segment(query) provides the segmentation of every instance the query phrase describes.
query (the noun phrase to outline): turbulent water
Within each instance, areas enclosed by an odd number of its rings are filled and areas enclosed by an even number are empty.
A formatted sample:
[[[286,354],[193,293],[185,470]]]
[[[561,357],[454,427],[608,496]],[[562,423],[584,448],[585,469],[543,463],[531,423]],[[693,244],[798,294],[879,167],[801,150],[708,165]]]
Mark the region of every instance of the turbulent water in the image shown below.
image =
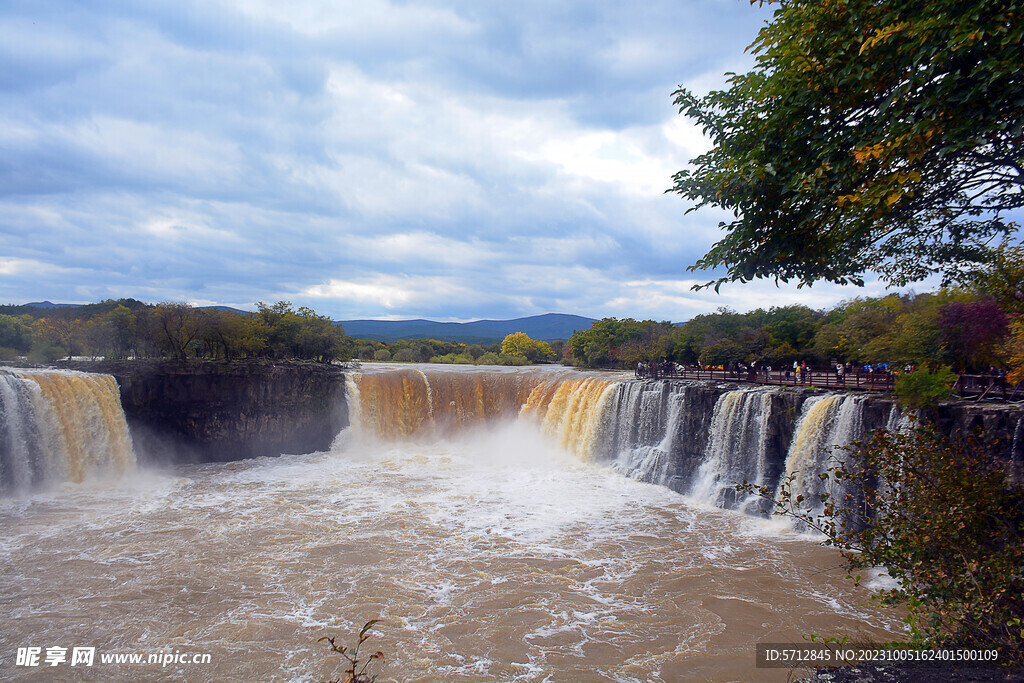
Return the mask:
[[[27,496],[1,498],[0,671],[4,678],[87,680],[185,678],[192,680],[322,680],[341,674],[340,658],[315,641],[325,635],[350,645],[363,621],[381,619],[366,646],[385,653],[384,677],[405,680],[786,680],[786,670],[754,670],[754,643],[800,641],[802,633],[891,638],[897,627],[896,616],[865,605],[868,595],[846,582],[836,554],[770,520],[715,509],[661,487],[628,478],[592,458],[608,431],[601,419],[614,409],[616,378],[529,370],[443,372],[423,366],[416,370],[367,372],[349,384],[353,426],[340,435],[330,452],[182,468],[172,472],[137,471],[118,479],[91,478]],[[24,646],[97,648],[95,667],[17,667],[13,655]],[[100,664],[100,654],[166,652],[211,654],[204,664]]]
[[[121,473],[134,466],[135,459],[116,384],[111,376],[53,370],[17,370],[0,368],[0,490],[25,490],[43,483],[68,480],[80,482],[89,476],[110,472]]]

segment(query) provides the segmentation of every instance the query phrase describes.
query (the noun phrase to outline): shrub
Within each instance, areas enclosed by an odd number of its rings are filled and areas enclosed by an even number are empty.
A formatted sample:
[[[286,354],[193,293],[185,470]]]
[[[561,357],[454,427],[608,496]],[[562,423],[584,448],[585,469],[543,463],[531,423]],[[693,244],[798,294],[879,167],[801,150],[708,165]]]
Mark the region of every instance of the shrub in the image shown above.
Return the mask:
[[[34,345],[28,355],[28,359],[31,363],[40,364],[47,364],[66,357],[67,353],[63,348],[53,345],[44,343]]]
[[[374,660],[383,661],[384,655],[383,651],[378,651],[368,657],[365,661],[360,659],[359,652],[362,645],[369,637],[369,630],[380,621],[375,619],[366,623],[359,633],[355,647],[350,649],[336,644],[334,637],[321,637],[318,642],[327,641],[332,651],[339,654],[348,662],[348,666],[345,670],[345,676],[341,679],[335,679],[330,683],[371,683],[376,680],[377,674],[369,675],[368,670],[370,665]]]
[[[850,577],[859,582],[858,569],[882,566],[898,585],[881,591],[875,598],[884,604],[905,607],[912,647],[969,647],[998,649],[1000,663],[1024,665],[1024,635],[1020,626],[1024,617],[1024,550],[1021,536],[1024,531],[1024,485],[1013,483],[981,437],[951,441],[929,428],[918,426],[906,433],[876,432],[873,439],[822,475],[828,491],[812,501],[793,495],[786,481],[778,492],[745,483],[736,488],[772,500],[776,513],[793,517],[826,535],[826,544],[840,548]]]
[[[380,349],[375,352],[373,357],[375,361],[387,361],[391,360],[391,354],[389,350],[384,348]]]
[[[487,352],[477,359],[476,364],[483,365],[523,366],[531,363],[525,357],[517,355],[505,354],[499,354],[492,352]]]
[[[443,355],[433,356],[430,360],[431,363],[449,364],[473,364],[474,362],[472,358],[467,354],[459,354],[452,353]]]
[[[933,408],[941,401],[949,399],[952,394],[952,386],[957,377],[948,367],[944,366],[935,371],[920,369],[909,373],[901,374],[895,379],[894,390],[901,405],[912,409]]]

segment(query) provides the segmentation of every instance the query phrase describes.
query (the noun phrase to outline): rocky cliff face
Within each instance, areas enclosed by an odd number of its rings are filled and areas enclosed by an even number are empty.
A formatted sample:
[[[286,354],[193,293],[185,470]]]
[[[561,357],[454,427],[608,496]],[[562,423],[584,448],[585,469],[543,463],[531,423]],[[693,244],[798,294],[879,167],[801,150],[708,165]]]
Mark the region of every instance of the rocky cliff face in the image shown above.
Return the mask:
[[[105,361],[66,363],[65,368],[112,374],[120,385],[121,399],[139,461],[175,463],[220,462],[286,453],[304,453],[327,449],[340,430],[348,424],[344,376],[338,367],[307,364],[258,362],[183,364],[173,362]]]
[[[713,505],[735,507],[743,505],[732,488],[735,482],[745,480],[774,488],[787,470],[789,458],[802,469],[822,467],[835,448],[869,436],[876,428],[897,428],[901,415],[892,398],[878,394],[843,394],[800,387],[772,390],[731,383],[696,382],[684,380],[639,380],[626,382],[619,386],[609,407],[605,438],[596,456],[634,478],[665,485],[681,493],[692,495]],[[993,452],[1011,463],[1011,471],[1019,478],[1024,468],[1024,411],[1020,406],[958,402],[943,405],[938,412],[938,429],[948,435],[969,435],[979,428],[994,445]]]
[[[987,441],[994,442],[994,451],[1003,454],[1009,464],[1011,476],[1015,481],[1024,482],[1024,409],[1020,405],[987,403],[958,402],[945,404],[938,408],[937,424],[940,431],[947,434],[959,434],[968,436],[981,432]]]

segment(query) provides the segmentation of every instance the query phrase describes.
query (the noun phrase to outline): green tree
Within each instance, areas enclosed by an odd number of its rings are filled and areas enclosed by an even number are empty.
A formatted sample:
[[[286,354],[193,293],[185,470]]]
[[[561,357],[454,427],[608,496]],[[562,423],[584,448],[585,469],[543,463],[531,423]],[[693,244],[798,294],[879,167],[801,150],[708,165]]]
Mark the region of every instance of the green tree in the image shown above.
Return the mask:
[[[26,353],[30,350],[32,343],[32,333],[31,322],[20,317],[0,314],[0,347],[12,348],[21,353]]]
[[[913,372],[900,374],[895,380],[894,391],[901,405],[908,408],[932,411],[941,401],[948,400],[952,395],[952,387],[957,377],[948,367],[943,366],[933,371],[929,369],[919,369]]]
[[[209,352],[215,357],[221,357],[226,360],[241,357],[255,356],[265,351],[267,345],[266,330],[258,316],[217,309],[202,310],[203,323],[200,336]]]
[[[993,449],[979,438],[951,441],[929,428],[919,427],[906,432],[892,433],[881,430],[857,453],[851,453],[822,475],[826,492],[809,500],[791,489],[792,480],[784,481],[777,491],[744,483],[737,488],[742,492],[755,493],[773,501],[775,513],[792,516],[825,535],[827,544],[840,548],[851,578],[859,582],[861,569],[883,566],[896,585],[881,590],[876,598],[884,604],[905,607],[912,645],[922,647],[957,646],[999,649],[999,663],[1024,664],[1024,573],[1020,572],[1024,562],[1024,507],[1020,503],[1024,487],[1012,481]]]
[[[1024,205],[1024,71],[1020,67],[1024,30],[1024,7],[1014,0],[938,0],[924,4],[915,0],[779,0],[772,21],[762,29],[751,48],[758,60],[752,72],[730,76],[728,89],[699,97],[682,87],[675,93],[680,111],[695,120],[713,141],[713,148],[675,176],[673,191],[696,203],[690,210],[711,204],[728,210],[734,219],[721,225],[726,236],[690,269],[727,268],[726,274],[702,286],[764,278],[810,284],[818,280],[862,284],[865,272],[874,271],[891,284],[901,286],[940,271],[954,279],[971,265],[991,259],[988,241],[1015,228],[1006,214]]]
[[[396,351],[393,356],[393,360],[400,362],[418,362],[419,357],[413,349],[408,347],[406,348],[401,348]],[[387,349],[383,348],[379,350],[389,353]],[[380,360],[376,356],[375,354],[373,359]]]
[[[168,302],[160,304],[154,309],[152,319],[161,341],[166,345],[172,355],[176,356],[183,364],[186,360],[188,351],[193,343],[198,339],[202,328],[202,318],[199,312],[191,306],[185,303],[175,303]]]
[[[604,318],[593,323],[588,330],[575,332],[569,340],[572,355],[576,364],[585,367],[606,367],[618,364],[620,349],[628,340],[640,338],[645,324],[654,322],[650,321],[639,322],[633,319]]]
[[[279,301],[272,305],[268,305],[263,302],[257,302],[257,315],[264,327],[267,340],[267,350],[273,358],[285,358],[297,355],[297,336],[302,323],[298,315],[292,310],[290,301]]]
[[[352,354],[352,345],[349,339],[345,334],[342,326],[333,322],[328,316],[319,315],[307,307],[300,307],[298,314],[301,322],[296,336],[295,343],[299,357],[329,363],[335,360],[348,360]]]
[[[136,315],[131,308],[119,304],[116,308],[105,314],[100,318],[110,331],[111,339],[111,351],[115,357],[121,359],[128,358],[136,346],[138,331]]]
[[[744,354],[742,346],[734,340],[725,338],[707,346],[702,350],[699,360],[701,365],[706,366],[717,366],[721,365],[727,367],[741,360]]]

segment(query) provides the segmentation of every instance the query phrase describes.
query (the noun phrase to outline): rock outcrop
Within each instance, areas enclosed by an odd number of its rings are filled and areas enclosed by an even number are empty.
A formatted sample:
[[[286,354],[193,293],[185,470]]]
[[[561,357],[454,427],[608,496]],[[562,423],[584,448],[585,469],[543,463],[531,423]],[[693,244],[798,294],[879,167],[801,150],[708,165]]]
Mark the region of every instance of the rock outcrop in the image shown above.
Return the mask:
[[[221,462],[286,453],[304,453],[327,449],[338,432],[348,424],[344,375],[339,367],[305,363],[241,362],[179,364],[175,362],[121,361],[61,363],[64,368],[112,374],[120,387],[122,405],[139,461],[171,464]]]

